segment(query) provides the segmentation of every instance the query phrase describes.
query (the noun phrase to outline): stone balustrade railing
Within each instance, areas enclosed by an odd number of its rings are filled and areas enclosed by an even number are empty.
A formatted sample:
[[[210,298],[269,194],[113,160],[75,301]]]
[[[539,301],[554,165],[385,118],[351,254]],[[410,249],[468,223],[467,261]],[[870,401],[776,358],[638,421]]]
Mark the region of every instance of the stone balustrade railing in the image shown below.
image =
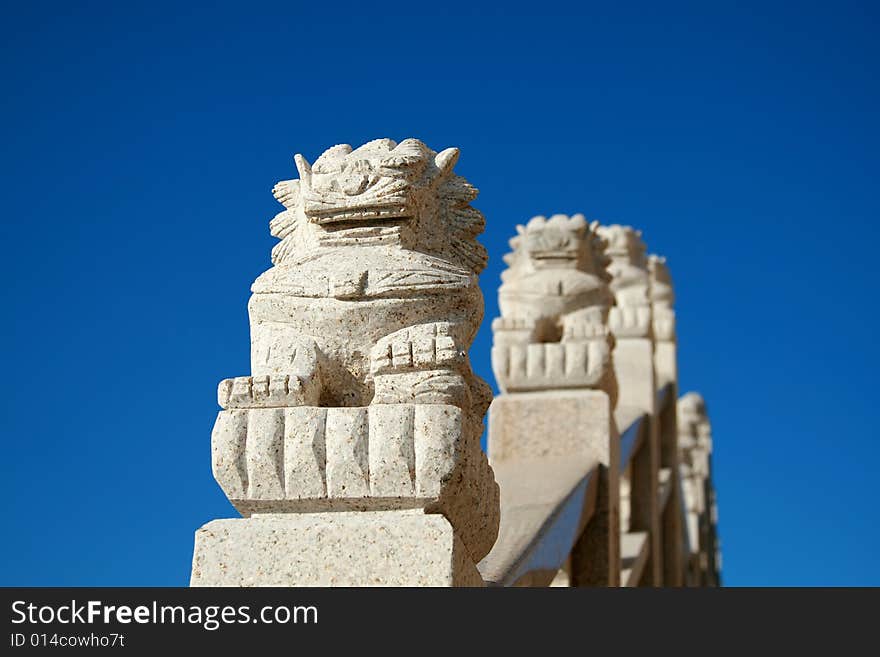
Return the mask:
[[[477,279],[487,255],[475,239],[485,226],[483,216],[470,205],[478,192],[454,171],[458,149],[435,152],[417,139],[377,140],[355,149],[342,144],[326,151],[311,165],[297,154],[298,180],[280,181],[273,191],[284,209],[269,225],[280,242],[272,251],[273,267],[256,279],[250,303],[252,374],[222,381],[219,390],[220,411],[212,436],[213,474],[243,518],[212,521],[197,531],[192,576],[193,586],[423,585],[436,586],[708,586],[720,584],[715,499],[711,475],[711,434],[702,398],[692,392],[678,399],[673,287],[664,259],[647,255],[640,233],[626,226],[588,223],[582,215],[537,217],[517,229],[499,291],[500,316],[493,321],[492,365],[501,393],[496,398],[470,367],[467,351],[482,318],[483,304]],[[487,458],[479,446],[483,415],[489,410]]]

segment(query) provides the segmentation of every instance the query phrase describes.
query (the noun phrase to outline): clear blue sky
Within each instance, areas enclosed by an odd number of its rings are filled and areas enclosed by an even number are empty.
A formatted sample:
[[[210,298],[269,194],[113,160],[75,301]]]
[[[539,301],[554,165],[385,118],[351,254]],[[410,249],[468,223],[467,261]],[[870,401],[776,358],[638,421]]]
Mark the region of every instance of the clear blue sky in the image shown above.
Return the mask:
[[[6,3],[0,16],[2,243],[4,373],[0,382],[3,414],[1,585],[185,585],[188,579],[194,530],[207,520],[234,514],[211,475],[209,445],[219,379],[249,372],[246,304],[251,281],[268,266],[274,181],[295,176],[293,152],[313,158],[333,143],[416,136],[436,149],[460,146],[459,171],[479,186],[491,263],[482,278],[488,317],[471,352],[477,371],[494,384],[488,357],[502,255],[515,224],[535,214],[584,212],[591,218],[640,226],[651,250],[668,256],[677,287],[682,389],[702,390],[713,418],[725,581],[730,585],[879,584],[876,378],[880,357],[876,332],[880,44],[877,6],[866,2],[537,3],[526,8],[468,3],[117,3]]]

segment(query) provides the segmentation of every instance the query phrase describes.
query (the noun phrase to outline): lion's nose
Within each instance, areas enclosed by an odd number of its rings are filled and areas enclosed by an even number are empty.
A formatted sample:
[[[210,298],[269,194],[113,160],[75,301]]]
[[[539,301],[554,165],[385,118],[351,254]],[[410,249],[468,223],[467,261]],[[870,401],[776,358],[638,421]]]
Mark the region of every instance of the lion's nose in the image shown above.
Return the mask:
[[[360,175],[355,174],[348,177],[341,183],[341,188],[344,193],[349,196],[359,195],[365,191],[369,184],[369,176],[364,174]]]
[[[362,194],[369,185],[370,175],[372,168],[370,162],[364,159],[360,159],[351,163],[346,167],[345,174],[345,178],[341,184],[341,188],[344,193],[350,196]]]

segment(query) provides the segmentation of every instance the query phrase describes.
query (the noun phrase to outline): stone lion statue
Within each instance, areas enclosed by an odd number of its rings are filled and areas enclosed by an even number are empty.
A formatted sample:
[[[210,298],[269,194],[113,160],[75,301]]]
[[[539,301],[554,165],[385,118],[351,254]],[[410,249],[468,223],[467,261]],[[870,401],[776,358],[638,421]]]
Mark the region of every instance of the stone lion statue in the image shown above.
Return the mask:
[[[252,375],[222,380],[217,394],[221,408],[212,434],[213,472],[231,501],[244,514],[366,510],[377,511],[417,510],[445,514],[476,564],[491,548],[499,527],[498,487],[480,446],[482,419],[491,400],[491,388],[472,372],[467,353],[484,314],[478,275],[487,262],[486,251],[475,239],[485,226],[482,214],[470,205],[478,191],[453,170],[460,152],[453,147],[437,153],[417,139],[378,139],[358,148],[340,144],[325,151],[311,166],[302,155],[294,156],[300,179],[277,182],[272,193],[285,208],[270,223],[271,233],[281,241],[272,249],[272,267],[254,281],[249,305]]]
[[[493,369],[503,391],[566,387],[602,387],[609,368],[611,342],[606,327],[609,308],[614,302],[608,286],[610,277],[607,271],[606,241],[599,234],[598,222],[588,223],[582,214],[533,217],[525,226],[517,226],[517,235],[511,241],[512,252],[504,258],[509,267],[503,274],[499,295],[500,317],[494,321]]]
[[[278,182],[272,192],[285,209],[270,222],[271,234],[281,240],[271,253],[274,266],[255,280],[249,305],[252,339],[252,375],[284,376],[288,403],[327,406],[360,406],[372,403],[425,402],[483,406],[490,401],[488,386],[471,372],[466,352],[482,320],[483,304],[477,276],[487,263],[486,251],[475,239],[485,226],[482,214],[470,205],[478,190],[452,171],[460,153],[455,147],[436,153],[419,140],[376,139],[356,149],[344,144],[327,149],[311,166],[302,155],[294,156],[300,179]],[[227,383],[234,404],[236,380]]]

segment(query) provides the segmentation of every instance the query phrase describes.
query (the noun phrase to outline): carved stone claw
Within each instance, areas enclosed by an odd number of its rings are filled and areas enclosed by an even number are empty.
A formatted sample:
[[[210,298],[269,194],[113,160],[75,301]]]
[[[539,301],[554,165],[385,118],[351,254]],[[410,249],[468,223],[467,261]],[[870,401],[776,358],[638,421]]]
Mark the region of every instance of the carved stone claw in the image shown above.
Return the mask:
[[[466,362],[466,353],[459,347],[451,333],[451,324],[446,322],[418,325],[397,331],[381,339],[371,351],[371,374],[378,375],[394,372],[402,372],[422,370],[447,369]]]
[[[300,406],[313,406],[318,404],[319,391],[314,382],[295,375],[262,375],[237,377],[221,381],[218,387],[218,403],[223,409],[244,408],[262,408]]]
[[[505,392],[559,388],[590,388],[599,384],[610,363],[610,348],[606,338],[583,341],[574,341],[559,343],[534,343],[526,345],[494,346],[492,350],[493,367],[501,387]]]
[[[573,322],[565,323],[563,331],[562,342],[578,341],[587,341],[595,339],[601,340],[606,338],[608,331],[607,326],[589,321]]]
[[[512,318],[499,317],[492,321],[492,328],[495,338],[496,344],[523,344],[532,342],[537,332],[538,323],[535,319]]]
[[[651,306],[615,306],[610,309],[609,318],[609,325],[613,333],[618,337],[645,337],[650,334],[651,326]]]
[[[464,409],[469,401],[469,392],[463,376],[451,370],[422,370],[409,372],[379,375],[375,377],[375,393],[371,404],[402,404],[406,403],[427,404],[448,404]]]

